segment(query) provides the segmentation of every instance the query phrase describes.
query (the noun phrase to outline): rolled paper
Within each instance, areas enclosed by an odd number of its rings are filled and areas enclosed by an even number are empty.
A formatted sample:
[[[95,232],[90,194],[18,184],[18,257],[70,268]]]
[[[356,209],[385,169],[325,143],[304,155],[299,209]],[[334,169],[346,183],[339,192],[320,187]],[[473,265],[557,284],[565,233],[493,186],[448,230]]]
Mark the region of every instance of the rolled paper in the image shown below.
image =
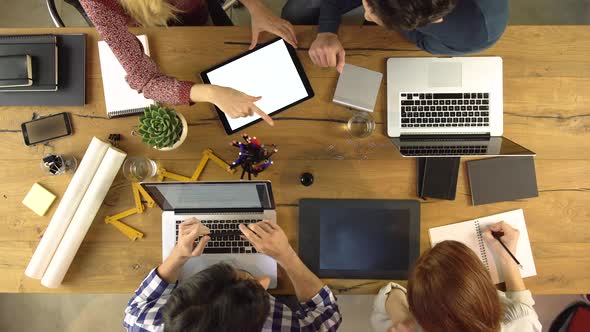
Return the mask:
[[[126,157],[125,153],[115,148],[110,147],[106,153],[72,219],[40,283],[49,288],[56,288],[61,284],[81,244],[106,196],[109,189]]]
[[[94,137],[90,143],[65,193],[31,259],[25,271],[26,276],[37,279],[41,279],[47,268],[80,203],[90,184],[109,146],[110,145]]]

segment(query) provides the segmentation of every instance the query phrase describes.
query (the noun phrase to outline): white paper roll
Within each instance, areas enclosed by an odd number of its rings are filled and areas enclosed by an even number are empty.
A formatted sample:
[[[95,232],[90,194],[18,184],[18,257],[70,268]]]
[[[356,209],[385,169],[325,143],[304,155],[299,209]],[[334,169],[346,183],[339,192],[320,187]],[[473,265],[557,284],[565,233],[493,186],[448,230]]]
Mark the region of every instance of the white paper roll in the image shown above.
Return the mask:
[[[86,151],[63,197],[31,259],[24,274],[29,277],[41,280],[61,240],[93,178],[110,144],[105,143],[94,137]]]
[[[55,288],[60,285],[96,215],[108,191],[126,156],[124,152],[111,147],[106,153],[80,204],[57,249],[40,283],[49,288]]]

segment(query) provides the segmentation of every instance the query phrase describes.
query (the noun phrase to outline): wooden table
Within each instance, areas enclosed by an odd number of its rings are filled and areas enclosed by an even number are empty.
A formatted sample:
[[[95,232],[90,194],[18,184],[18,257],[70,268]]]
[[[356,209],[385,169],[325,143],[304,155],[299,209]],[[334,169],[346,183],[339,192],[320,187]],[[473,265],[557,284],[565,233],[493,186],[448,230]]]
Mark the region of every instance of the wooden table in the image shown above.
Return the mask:
[[[137,122],[135,117],[107,120],[97,50],[97,34],[90,28],[73,29],[0,29],[0,34],[87,32],[87,105],[83,107],[0,107],[0,177],[2,185],[0,197],[0,292],[72,292],[105,293],[132,292],[144,277],[161,259],[160,209],[155,208],[142,215],[128,218],[124,221],[147,234],[143,239],[132,242],[103,221],[104,217],[133,206],[130,185],[121,175],[117,177],[60,288],[51,290],[24,276],[24,271],[57,205],[53,205],[45,217],[39,217],[20,203],[33,183],[37,181],[61,198],[71,176],[45,177],[38,164],[44,153],[54,152],[81,158],[92,136],[106,139],[111,132],[124,135],[120,147],[131,155],[143,155],[154,159],[171,172],[190,175],[197,165],[202,150],[209,147],[227,161],[236,153],[227,143],[239,135],[226,136],[212,108],[206,104],[175,108],[186,116],[189,123],[189,136],[181,148],[173,152],[159,152],[149,148],[130,134]],[[428,228],[519,208],[524,208],[538,275],[525,280],[534,293],[590,293],[590,111],[590,27],[514,26],[509,28],[498,44],[481,55],[501,55],[504,60],[505,135],[537,152],[536,167],[539,190],[539,198],[472,207],[463,162],[459,179],[457,199],[453,201],[422,201],[421,250],[429,247]],[[280,225],[285,229],[293,246],[297,247],[298,200],[302,198],[416,198],[415,160],[401,158],[386,136],[386,91],[383,83],[374,115],[377,125],[376,131],[368,140],[349,139],[344,126],[350,111],[331,102],[337,79],[337,71],[313,67],[307,55],[307,49],[315,36],[314,27],[299,27],[300,55],[317,96],[275,117],[276,127],[259,124],[246,131],[280,147],[273,166],[260,177],[273,181]],[[195,80],[198,72],[247,49],[250,33],[248,28],[226,27],[200,27],[134,30],[148,35],[152,57],[164,72],[182,79]],[[385,73],[385,58],[401,56],[427,56],[396,34],[374,27],[344,27],[340,35],[347,50],[347,62]],[[34,147],[23,146],[20,123],[35,117],[65,111],[72,113],[75,136]],[[363,280],[325,280],[335,291],[343,293],[376,293],[385,281]],[[236,180],[239,175],[231,175],[214,165],[209,165],[201,177],[205,180]],[[304,170],[315,174],[316,183],[310,187],[300,186],[297,178]],[[278,293],[292,293],[292,287],[281,270]]]

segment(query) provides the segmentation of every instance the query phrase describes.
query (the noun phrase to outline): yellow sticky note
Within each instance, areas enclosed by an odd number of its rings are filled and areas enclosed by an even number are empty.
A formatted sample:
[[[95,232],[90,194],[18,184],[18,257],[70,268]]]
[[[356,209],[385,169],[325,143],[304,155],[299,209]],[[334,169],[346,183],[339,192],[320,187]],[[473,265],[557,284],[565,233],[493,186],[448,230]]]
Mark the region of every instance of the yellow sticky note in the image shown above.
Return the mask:
[[[37,183],[35,183],[30,190],[22,202],[26,206],[28,207],[36,213],[41,216],[43,216],[49,208],[53,202],[55,200],[56,196],[43,187]]]

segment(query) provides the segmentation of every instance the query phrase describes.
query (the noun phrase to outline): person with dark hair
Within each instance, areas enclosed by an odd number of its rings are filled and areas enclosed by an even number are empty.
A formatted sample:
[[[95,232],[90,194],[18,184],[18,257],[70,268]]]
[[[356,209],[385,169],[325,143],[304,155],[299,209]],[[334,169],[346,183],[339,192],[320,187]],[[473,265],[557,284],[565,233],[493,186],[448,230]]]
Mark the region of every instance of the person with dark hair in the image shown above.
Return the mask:
[[[409,40],[425,51],[433,54],[450,55],[458,55],[478,52],[490,47],[502,36],[508,21],[508,0],[288,0],[282,11],[282,17],[294,24],[320,24],[317,35],[309,50],[309,55],[313,63],[321,67],[335,67],[341,72],[345,62],[345,51],[337,35],[342,14],[362,5],[365,11],[365,19],[385,28],[398,31]]]
[[[294,311],[278,301],[266,291],[270,283],[270,278],[263,276],[255,276],[224,263],[214,265],[179,283],[177,281],[182,266],[191,258],[201,255],[210,238],[204,235],[195,246],[196,239],[209,232],[197,219],[192,218],[180,224],[178,241],[170,256],[165,259],[163,263],[149,273],[129,302],[125,311],[124,326],[128,331],[211,332],[308,331],[336,331],[342,320],[335,297],[328,287],[304,265],[290,245],[284,232],[278,225],[265,221],[246,226],[240,224],[240,229],[244,235],[259,252],[266,254],[275,259],[283,268],[293,284],[297,298],[300,302],[298,310]]]
[[[516,251],[519,231],[501,221],[487,229],[484,234],[487,243],[498,259],[498,267],[502,269],[507,291],[503,292],[496,289],[488,272],[476,254],[464,244],[456,241],[443,241],[421,255],[408,279],[408,289],[394,283],[390,283],[381,289],[375,300],[371,322],[376,332],[422,332],[457,331],[484,332],[541,332],[542,328],[538,317],[533,307],[535,303],[530,292],[526,288],[517,265],[491,233],[503,232],[502,240],[512,253]]]

